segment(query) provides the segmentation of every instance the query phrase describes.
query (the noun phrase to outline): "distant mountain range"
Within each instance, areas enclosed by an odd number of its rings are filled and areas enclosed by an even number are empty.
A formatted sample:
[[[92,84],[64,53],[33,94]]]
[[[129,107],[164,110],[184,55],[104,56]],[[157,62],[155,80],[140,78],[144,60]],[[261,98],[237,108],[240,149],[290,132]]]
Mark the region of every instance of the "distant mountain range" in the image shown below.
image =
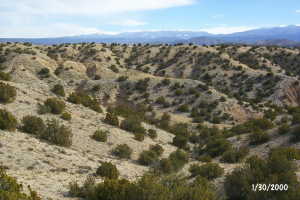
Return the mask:
[[[236,43],[247,44],[268,45],[291,46],[300,46],[300,26],[291,25],[292,26],[264,28],[230,34],[211,34],[206,32],[186,31],[156,31],[134,32],[126,32],[113,35],[107,34],[95,34],[74,36],[51,38],[0,38],[0,42],[30,42],[36,44],[50,44],[73,43],[89,42],[104,43],[155,43],[167,43],[171,44],[180,43],[191,43],[203,45],[209,45],[225,43]]]

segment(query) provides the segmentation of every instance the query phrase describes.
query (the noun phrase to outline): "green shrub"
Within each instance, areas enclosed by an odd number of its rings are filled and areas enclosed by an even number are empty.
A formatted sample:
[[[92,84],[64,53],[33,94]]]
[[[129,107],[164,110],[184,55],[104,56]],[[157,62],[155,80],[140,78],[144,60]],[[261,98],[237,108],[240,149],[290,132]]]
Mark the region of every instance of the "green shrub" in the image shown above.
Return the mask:
[[[119,145],[112,150],[113,155],[114,155],[120,158],[130,159],[132,153],[132,149],[126,144],[121,144]]]
[[[9,73],[6,73],[2,71],[0,71],[0,80],[6,81],[10,81],[11,79],[11,77]]]
[[[187,145],[188,141],[188,137],[181,135],[176,135],[173,139],[173,140],[172,144],[178,147],[179,148],[185,149]]]
[[[171,161],[172,165],[172,171],[176,172],[183,168],[183,167],[188,161],[189,160],[188,155],[185,151],[181,150],[176,150],[176,151],[171,153],[169,156],[169,160]]]
[[[17,93],[15,87],[11,86],[8,84],[1,82],[0,83],[0,103],[4,103],[4,104],[13,102],[16,98]]]
[[[110,68],[113,72],[118,73],[119,73],[119,69],[114,65],[110,66]]]
[[[5,55],[0,54],[0,64],[1,64],[7,61],[7,57],[6,59]]]
[[[281,135],[288,134],[286,133],[290,132],[290,126],[286,123],[282,124],[278,129],[278,133]]]
[[[4,109],[0,109],[0,129],[3,130],[14,131],[16,128],[18,124],[17,120],[14,115],[10,112]]]
[[[65,109],[65,103],[57,98],[49,98],[44,102],[44,106],[45,106],[49,108],[51,113],[54,114],[61,114]]]
[[[161,96],[157,98],[156,101],[157,104],[164,105],[167,103],[166,99],[162,96]]]
[[[259,119],[253,119],[248,121],[243,124],[240,124],[231,128],[230,132],[231,132],[234,134],[241,134],[250,133],[259,130],[267,130],[274,127],[273,123],[270,120],[263,118]]]
[[[212,160],[212,158],[208,155],[202,155],[200,156],[196,159],[202,162],[211,162]]]
[[[103,183],[100,183],[96,185],[94,190],[91,194],[86,197],[86,200],[110,200],[127,199],[129,200],[130,193],[133,194],[133,191],[131,191],[132,187],[132,185],[129,181],[125,180],[111,179],[105,179]]]
[[[24,117],[23,116],[22,123],[23,124],[21,129],[25,132],[28,133],[33,134],[38,136],[42,135],[46,128],[46,126],[44,122],[40,117],[32,116],[29,115]]]
[[[163,79],[161,82],[161,84],[165,86],[170,85],[171,82],[170,79]]]
[[[166,130],[168,130],[170,126],[170,124],[171,116],[167,113],[163,113],[163,114],[157,124],[159,128]]]
[[[76,181],[72,181],[74,182],[70,182],[68,188],[69,188],[69,192],[67,193],[71,196],[69,197],[81,197],[83,196],[82,192],[83,193],[82,189],[78,184]]]
[[[150,146],[150,150],[154,152],[159,156],[161,156],[163,154],[164,150],[162,146],[158,144],[154,145],[152,145]]]
[[[121,116],[125,118],[131,118],[139,120],[137,121],[142,121],[146,119],[145,115],[147,111],[147,107],[143,104],[134,104],[126,100],[122,99],[122,102],[117,102],[116,106],[108,108],[108,112],[110,112],[116,115]]]
[[[82,104],[82,105],[91,109],[99,113],[102,113],[102,109],[99,104],[99,102],[95,99],[90,97],[89,95],[82,91],[79,91],[71,93],[67,100],[72,103],[77,104]]]
[[[174,170],[172,163],[172,161],[170,159],[164,158],[162,159],[161,159],[157,168],[159,171],[165,174],[169,174],[173,172]]]
[[[42,104],[38,103],[38,114],[40,114],[43,115],[41,114],[51,113],[51,108],[44,104]]]
[[[182,112],[189,112],[189,106],[186,104],[179,106],[177,110],[177,111]]]
[[[235,163],[240,162],[246,157],[249,152],[249,149],[246,147],[242,147],[239,149],[231,149],[225,152],[222,156],[221,160],[222,162],[231,163]]]
[[[294,163],[288,159],[285,155],[280,153],[276,153],[269,156],[268,158],[262,159],[256,156],[250,157],[242,168],[236,168],[232,173],[227,175],[225,179],[224,187],[227,195],[229,199],[249,199],[253,200],[270,199],[280,200],[282,199],[295,200],[300,199],[300,193],[299,182],[295,173],[296,169]],[[279,184],[288,185],[288,190],[276,191],[277,192],[263,191],[254,191],[251,186],[258,183],[262,183],[267,185],[272,184]]]
[[[79,197],[85,197],[91,194],[93,194],[95,186],[95,180],[94,176],[89,175],[84,182],[83,186],[80,189],[81,192]]]
[[[140,80],[137,82],[136,82],[135,86],[135,90],[139,91],[141,93],[146,91],[149,85],[150,78],[149,80],[149,78],[145,78],[145,79]]]
[[[117,81],[120,82],[126,81],[128,78],[128,76],[121,76],[119,77],[118,77]]]
[[[274,127],[274,125],[270,120],[263,118],[259,119],[255,119],[251,120],[248,122],[250,125],[250,126],[258,128],[262,130],[266,130],[270,129]]]
[[[58,76],[64,71],[64,67],[62,66],[60,66],[56,68],[54,72],[55,75]]]
[[[221,176],[224,174],[224,169],[219,166],[218,164],[214,163],[208,163],[200,166],[195,164],[191,165],[191,166],[189,169],[190,172],[192,177],[199,176],[205,177],[206,178],[210,180],[212,180]]]
[[[215,189],[211,183],[206,179],[202,177],[197,177],[194,181],[190,181],[185,178],[179,176],[165,177],[161,177],[151,174],[146,174],[135,182],[131,182],[127,180],[123,179],[106,179],[102,182],[88,188],[92,188],[92,190],[86,191],[86,189],[82,188],[81,189],[85,195],[83,196],[85,200],[153,200],[181,200],[185,199],[192,200],[216,200],[217,198],[215,192],[214,194]]]
[[[154,164],[156,161],[157,163],[159,159],[158,158],[158,154],[156,152],[152,151],[143,151],[139,156],[138,161],[141,165],[145,165],[146,166]]]
[[[265,132],[258,130],[254,132],[249,135],[250,143],[250,145],[257,145],[262,144],[269,141],[270,140],[270,136]]]
[[[159,144],[155,144],[157,145],[151,145],[149,149],[150,150],[144,151],[142,152],[139,157],[138,162],[142,165],[149,166],[147,165],[152,165],[158,162],[159,160],[159,158],[162,154],[164,150],[163,149]]]
[[[191,136],[190,135],[190,133],[188,129],[188,124],[186,123],[177,123],[175,124],[171,127],[170,127],[169,131],[175,135],[179,135],[187,137]]]
[[[117,126],[118,128],[119,124],[119,121],[118,116],[113,113],[109,112],[107,113],[106,114],[106,118],[105,116],[104,122],[113,126]]]
[[[91,105],[90,103],[89,106],[85,106],[87,107],[95,111],[95,112],[102,113],[103,111],[96,99],[92,99]]]
[[[62,97],[65,97],[65,93],[64,88],[61,84],[58,84],[54,85],[54,86],[51,91],[55,94]]]
[[[148,136],[152,139],[156,139],[157,137],[157,131],[153,129],[149,129],[148,132]]]
[[[144,141],[145,137],[145,133],[137,132],[135,133],[134,134],[134,139],[141,142],[142,141]]]
[[[216,157],[222,154],[226,151],[232,148],[230,147],[232,146],[230,142],[223,138],[219,138],[217,137],[215,138],[211,138],[208,142],[206,148],[204,149],[204,153],[205,152],[212,157]]]
[[[52,143],[60,146],[64,146],[68,147],[72,145],[72,137],[73,135],[70,129],[67,127],[63,125],[60,125],[58,120],[53,119],[51,120],[47,120],[46,125],[47,125],[46,129],[41,136],[41,138],[46,140]]]
[[[100,142],[106,142],[107,140],[108,135],[108,131],[98,130],[97,131],[96,130],[92,136],[93,139]]]
[[[194,144],[201,142],[200,141],[200,136],[194,132],[189,136],[189,142],[190,142]]]
[[[0,168],[0,199],[3,200],[41,200],[41,199],[37,194],[36,192],[30,189],[28,186],[29,194],[28,196],[24,191],[23,193],[23,188],[22,184],[19,184],[16,179],[7,175],[5,171],[1,166]]]
[[[102,177],[105,177],[111,179],[117,179],[119,176],[119,172],[116,166],[109,162],[105,162],[103,163],[102,163],[100,167],[97,169],[96,174]]]
[[[83,102],[82,98],[83,98],[88,95],[82,92],[74,92],[72,93],[71,93],[67,99],[67,101],[68,101],[74,104],[82,104],[82,100]]]
[[[92,89],[92,91],[96,92],[100,91],[101,87],[101,85],[99,84],[95,85],[94,85]]]
[[[183,95],[183,91],[179,89],[178,88],[175,92],[176,97],[177,96],[179,96]]]
[[[291,161],[296,160],[300,160],[300,149],[298,149],[291,147],[276,147],[278,148],[271,149],[271,151],[269,153],[270,157],[278,156],[282,156],[287,158],[287,159]]]
[[[71,114],[67,112],[65,112],[61,114],[61,119],[68,121],[70,121],[72,118]]]
[[[292,108],[288,108],[289,115],[290,113],[292,116],[292,124],[299,124],[300,122],[300,111],[299,107],[290,107]]]
[[[141,133],[145,134],[146,132],[145,128],[142,126],[141,121],[135,118],[127,118],[123,120],[120,127],[124,130],[134,133]]]
[[[296,127],[292,132],[292,137],[290,139],[291,142],[295,143],[300,141],[300,126]]]
[[[50,75],[50,70],[47,68],[43,68],[38,72],[38,76],[39,75],[43,78],[48,78]]]

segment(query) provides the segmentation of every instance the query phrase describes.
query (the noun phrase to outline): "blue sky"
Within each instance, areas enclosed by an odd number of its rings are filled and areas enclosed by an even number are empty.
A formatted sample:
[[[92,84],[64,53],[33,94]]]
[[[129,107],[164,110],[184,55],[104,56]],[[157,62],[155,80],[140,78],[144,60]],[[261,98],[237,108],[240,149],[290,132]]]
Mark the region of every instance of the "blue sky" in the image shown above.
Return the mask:
[[[71,35],[98,33],[107,33],[111,34],[128,31],[182,30],[205,31],[212,33],[229,33],[243,31],[263,27],[294,25],[300,25],[300,4],[299,0],[0,0],[0,37],[53,37]]]

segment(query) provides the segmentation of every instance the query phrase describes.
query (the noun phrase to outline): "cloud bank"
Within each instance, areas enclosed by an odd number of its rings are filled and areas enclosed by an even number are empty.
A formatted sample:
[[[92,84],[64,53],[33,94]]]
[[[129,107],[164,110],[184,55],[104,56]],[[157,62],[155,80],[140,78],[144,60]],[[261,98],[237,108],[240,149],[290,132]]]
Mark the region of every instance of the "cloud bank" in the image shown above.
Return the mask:
[[[142,11],[155,10],[190,5],[196,2],[198,0],[3,0],[0,5],[0,37],[49,37],[66,36],[79,34],[102,33],[110,33],[102,30],[98,27],[109,25],[128,27],[142,26],[148,24],[131,13]]]
[[[126,19],[128,20],[123,20],[116,22],[112,22],[111,24],[113,25],[126,26],[124,27],[128,26],[126,27],[142,26],[147,24],[146,22],[132,19]]]
[[[24,14],[37,15],[103,15],[126,12],[134,11],[153,10],[158,9],[169,8],[179,6],[189,5],[195,2],[195,0],[50,0],[21,0],[23,1],[15,0],[9,0],[1,3],[0,9],[12,9],[16,12]]]

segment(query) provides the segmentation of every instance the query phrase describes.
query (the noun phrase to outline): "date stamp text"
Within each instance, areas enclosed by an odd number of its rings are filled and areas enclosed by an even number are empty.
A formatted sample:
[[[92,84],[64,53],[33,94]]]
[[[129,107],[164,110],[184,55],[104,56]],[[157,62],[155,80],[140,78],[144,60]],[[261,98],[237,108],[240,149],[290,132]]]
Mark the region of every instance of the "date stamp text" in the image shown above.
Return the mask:
[[[252,191],[257,192],[263,192],[280,191],[288,191],[288,184],[265,184],[261,183],[263,184],[257,183],[259,184],[252,184]]]

